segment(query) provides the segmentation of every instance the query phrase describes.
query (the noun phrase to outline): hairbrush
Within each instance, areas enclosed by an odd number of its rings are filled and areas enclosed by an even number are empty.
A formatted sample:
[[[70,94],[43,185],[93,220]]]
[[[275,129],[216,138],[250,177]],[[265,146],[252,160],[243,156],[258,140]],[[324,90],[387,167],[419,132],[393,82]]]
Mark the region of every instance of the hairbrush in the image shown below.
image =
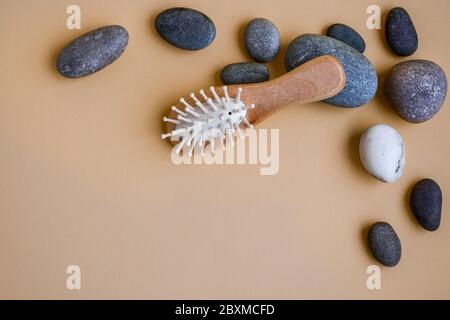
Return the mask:
[[[344,69],[337,59],[329,55],[325,55],[311,60],[276,79],[260,83],[214,87],[209,87],[209,96],[203,89],[198,92],[201,101],[193,92],[187,99],[181,98],[177,104],[171,107],[171,111],[168,117],[162,118],[166,125],[166,132],[161,135],[162,140],[168,138],[176,145],[174,150],[178,154],[185,149],[191,157],[197,145],[203,155],[206,146],[210,144],[210,151],[214,153],[218,144],[223,150],[226,144],[233,146],[235,138],[244,138],[243,130],[250,128],[285,106],[293,103],[302,104],[324,100],[337,94],[344,88],[346,81]]]

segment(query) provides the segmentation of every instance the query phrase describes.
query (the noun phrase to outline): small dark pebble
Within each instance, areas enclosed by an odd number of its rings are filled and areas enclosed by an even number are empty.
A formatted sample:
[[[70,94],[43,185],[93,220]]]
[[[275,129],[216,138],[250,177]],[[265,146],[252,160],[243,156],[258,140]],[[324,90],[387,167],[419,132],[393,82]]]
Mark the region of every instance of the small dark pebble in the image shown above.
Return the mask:
[[[385,81],[385,92],[387,98],[396,112],[405,120],[412,123],[418,123],[426,121],[433,117],[441,108],[444,102],[447,91],[447,79],[445,74],[441,67],[433,62],[425,60],[410,60],[398,64],[393,67],[388,74]]]
[[[339,24],[334,24],[329,27],[326,32],[327,36],[334,38],[343,42],[349,45],[357,50],[362,53],[365,51],[366,46],[365,42],[358,32],[346,25],[337,23]]]
[[[129,37],[126,29],[120,26],[105,26],[89,32],[77,38],[70,43],[62,50],[57,59],[57,69],[63,77],[72,78],[80,78],[94,73],[102,69],[114,61],[121,56],[127,46]]]
[[[189,50],[199,50],[208,47],[213,41],[216,35],[216,29],[212,20],[203,13],[193,9],[185,8],[171,8],[160,13],[155,20],[155,26],[160,36],[173,45],[179,48]]]
[[[236,84],[241,84],[256,83],[263,82],[269,80],[269,72],[267,68],[264,64],[260,63],[252,62],[244,62],[240,63],[236,63],[230,64],[224,67],[221,72],[220,77],[222,82],[227,85]]]
[[[249,22],[246,28],[244,38],[246,48],[250,56],[255,60],[259,62],[268,62],[274,59],[278,53],[280,48],[280,35],[278,30],[272,22],[263,18],[256,18]]]
[[[434,231],[439,228],[441,219],[442,199],[442,193],[438,184],[431,179],[422,179],[413,188],[410,198],[410,203],[413,214],[421,225],[428,231]]]
[[[387,16],[385,26],[385,33],[388,44],[393,51],[398,55],[403,56],[410,56],[418,49],[418,37],[413,23],[408,13],[404,8],[397,7],[390,10]]]
[[[400,240],[395,231],[389,223],[383,222],[380,222],[373,224],[369,231],[368,240],[369,248],[376,259],[382,264],[388,267],[392,267],[398,264],[400,260],[401,256],[401,244]]]

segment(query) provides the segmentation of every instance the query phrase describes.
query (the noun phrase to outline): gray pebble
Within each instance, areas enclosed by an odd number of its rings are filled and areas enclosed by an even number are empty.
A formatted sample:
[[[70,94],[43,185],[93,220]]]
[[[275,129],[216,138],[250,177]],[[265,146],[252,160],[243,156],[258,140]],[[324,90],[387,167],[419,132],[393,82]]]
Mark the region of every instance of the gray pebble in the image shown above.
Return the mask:
[[[442,201],[442,193],[438,184],[431,179],[421,179],[414,187],[411,193],[410,200],[411,210],[418,221],[427,231],[434,231],[439,228],[441,219]]]
[[[354,48],[362,53],[365,51],[366,46],[365,42],[358,32],[352,28],[344,24],[337,23],[330,26],[327,30],[327,36],[334,38],[343,42]]]
[[[394,109],[404,120],[414,123],[418,123],[426,121],[433,117],[440,109],[444,102],[447,90],[447,79],[445,73],[438,65],[433,62],[425,60],[410,60],[398,64],[393,67],[388,74],[385,83],[385,89],[387,97]]]
[[[398,264],[400,260],[402,251],[401,244],[400,240],[395,231],[389,223],[383,222],[380,222],[373,224],[369,231],[368,240],[369,248],[376,259],[383,265],[388,267],[392,267]]]
[[[249,22],[246,28],[244,38],[246,48],[250,56],[255,60],[259,62],[267,62],[273,60],[278,53],[280,48],[280,35],[278,30],[272,22],[263,18],[256,18]]]
[[[236,63],[230,64],[224,67],[220,73],[220,77],[222,82],[227,85],[236,84],[243,84],[264,82],[269,80],[269,72],[267,68],[264,64],[260,63],[252,62],[243,62],[241,63]]]
[[[327,36],[312,34],[306,34],[298,37],[292,41],[287,50],[285,58],[285,64],[288,71],[290,71],[296,67],[310,60],[323,55],[331,55],[338,59],[342,64],[344,68],[347,80],[345,87],[341,92],[325,101],[330,104],[341,107],[358,107],[368,103],[375,95],[378,87],[378,78],[374,67],[368,59],[358,51],[343,42]]]
[[[129,36],[127,30],[120,26],[105,26],[87,33],[77,38],[70,43],[62,50],[57,59],[57,69],[64,77],[71,78],[80,78],[94,73],[102,69],[117,59],[124,51],[128,43]]]
[[[193,9],[187,8],[171,8],[160,13],[155,20],[155,26],[160,36],[173,45],[179,48],[189,50],[199,50],[208,47],[214,39],[216,35],[216,29],[212,20],[203,13]]]

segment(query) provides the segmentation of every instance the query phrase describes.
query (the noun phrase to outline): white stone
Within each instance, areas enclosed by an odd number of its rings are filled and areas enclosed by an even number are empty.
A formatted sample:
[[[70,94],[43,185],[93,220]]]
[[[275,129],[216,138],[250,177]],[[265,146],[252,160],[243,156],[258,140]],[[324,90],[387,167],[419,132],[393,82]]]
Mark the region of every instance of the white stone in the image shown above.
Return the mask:
[[[402,138],[398,132],[390,126],[382,124],[378,124],[367,129],[360,139],[359,151],[361,160],[364,167],[372,176],[383,182],[394,182],[402,176],[405,162],[405,152]]]

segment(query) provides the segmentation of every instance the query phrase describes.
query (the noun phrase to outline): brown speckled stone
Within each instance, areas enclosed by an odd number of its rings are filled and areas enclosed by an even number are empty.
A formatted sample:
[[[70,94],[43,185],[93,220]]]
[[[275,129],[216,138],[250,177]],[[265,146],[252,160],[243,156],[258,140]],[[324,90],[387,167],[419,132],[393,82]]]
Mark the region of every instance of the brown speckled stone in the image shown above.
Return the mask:
[[[398,64],[393,67],[386,78],[385,85],[385,90],[387,97],[395,111],[405,120],[412,123],[418,123],[426,121],[433,117],[439,111],[445,100],[447,89],[447,79],[445,73],[436,63],[425,60],[410,60]]]

